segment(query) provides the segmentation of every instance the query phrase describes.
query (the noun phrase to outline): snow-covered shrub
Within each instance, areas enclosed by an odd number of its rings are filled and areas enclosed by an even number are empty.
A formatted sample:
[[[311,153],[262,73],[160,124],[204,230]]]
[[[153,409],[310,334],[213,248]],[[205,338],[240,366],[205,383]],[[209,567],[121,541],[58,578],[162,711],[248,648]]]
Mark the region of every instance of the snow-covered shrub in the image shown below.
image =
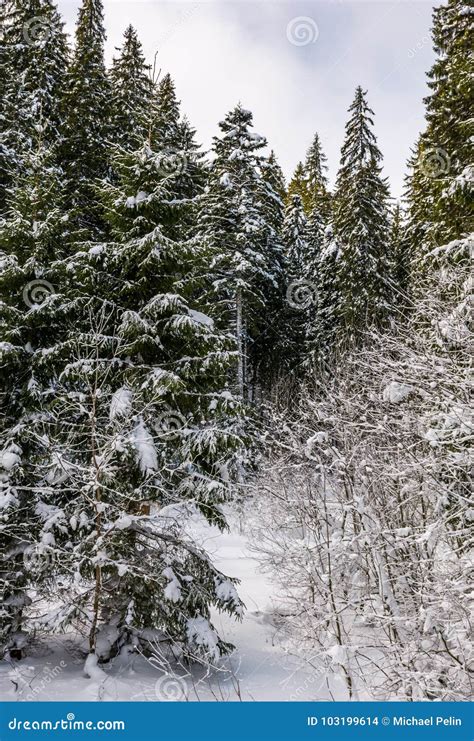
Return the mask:
[[[295,642],[330,672],[343,676],[349,697],[409,700],[466,700],[472,693],[473,663],[470,572],[472,568],[473,511],[471,496],[472,447],[474,420],[469,398],[472,339],[468,308],[472,298],[469,280],[469,240],[462,241],[457,261],[450,255],[411,315],[384,333],[372,333],[364,347],[342,358],[333,374],[322,374],[302,395],[299,407],[284,422],[276,415],[274,452],[260,481],[263,526],[258,532],[258,548],[266,554],[268,567],[277,573],[288,600],[286,622]]]

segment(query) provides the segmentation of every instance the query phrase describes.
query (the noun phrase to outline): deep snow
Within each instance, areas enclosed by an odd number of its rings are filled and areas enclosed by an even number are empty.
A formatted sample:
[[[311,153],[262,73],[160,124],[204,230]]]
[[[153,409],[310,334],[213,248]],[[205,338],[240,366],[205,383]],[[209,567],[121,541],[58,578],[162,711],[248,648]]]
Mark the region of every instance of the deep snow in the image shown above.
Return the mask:
[[[93,700],[116,701],[165,701],[169,700],[264,701],[318,700],[329,699],[338,694],[334,679],[330,680],[334,695],[328,692],[326,678],[286,651],[283,633],[275,617],[278,613],[277,589],[268,576],[262,574],[257,560],[250,550],[245,528],[246,516],[229,512],[230,532],[220,533],[217,528],[195,522],[194,532],[223,572],[241,580],[238,591],[246,606],[242,622],[238,622],[226,615],[213,614],[213,621],[220,634],[236,646],[236,651],[208,676],[199,666],[188,672],[177,666],[172,675],[166,675],[140,655],[127,653],[102,666],[88,660],[86,669],[80,638],[71,634],[59,637],[40,640],[30,649],[28,658],[12,663],[0,662],[0,696],[5,700],[32,701],[89,701]]]

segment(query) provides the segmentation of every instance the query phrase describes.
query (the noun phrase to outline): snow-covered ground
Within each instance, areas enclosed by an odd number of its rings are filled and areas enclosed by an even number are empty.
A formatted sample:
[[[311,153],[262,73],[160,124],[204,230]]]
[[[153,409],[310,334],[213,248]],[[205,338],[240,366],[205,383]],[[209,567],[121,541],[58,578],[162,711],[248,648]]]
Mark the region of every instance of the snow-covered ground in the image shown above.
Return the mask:
[[[102,667],[89,667],[90,678],[84,672],[84,657],[78,637],[71,635],[39,642],[31,649],[27,658],[12,665],[0,662],[0,696],[5,700],[34,701],[90,701],[94,700],[159,701],[168,700],[267,701],[316,700],[332,699],[339,694],[332,678],[330,693],[324,676],[285,650],[285,641],[274,615],[278,612],[277,589],[268,576],[262,574],[255,556],[251,553],[245,527],[246,518],[230,513],[231,532],[221,533],[215,528],[197,523],[195,533],[224,573],[242,580],[237,590],[247,607],[243,619],[238,622],[226,615],[213,615],[213,621],[221,636],[236,646],[234,654],[208,676],[198,667],[189,672],[177,667],[174,675],[164,676],[153,664],[138,654],[119,656]]]

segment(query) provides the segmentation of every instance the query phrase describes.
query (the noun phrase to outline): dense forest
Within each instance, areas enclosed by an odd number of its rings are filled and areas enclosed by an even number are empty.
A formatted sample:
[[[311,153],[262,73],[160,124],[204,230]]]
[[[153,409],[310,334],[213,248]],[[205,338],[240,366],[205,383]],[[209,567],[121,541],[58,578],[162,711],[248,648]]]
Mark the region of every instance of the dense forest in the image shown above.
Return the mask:
[[[473,209],[473,90],[474,9],[471,0],[450,0],[433,10],[432,39],[437,58],[429,73],[425,125],[408,161],[404,198],[394,202],[383,168],[369,92],[359,85],[350,101],[334,189],[330,189],[324,144],[316,131],[288,184],[267,139],[254,131],[252,115],[240,102],[222,119],[210,153],[203,151],[177,97],[172,76],[146,61],[136,30],[128,25],[109,69],[104,62],[105,33],[102,0],[82,0],[72,45],[53,0],[5,0],[1,7],[0,270],[0,648],[8,662],[27,656],[38,635],[56,635],[71,628],[87,637],[89,672],[130,645],[145,652],[151,634],[163,655],[211,665],[233,650],[211,620],[215,610],[241,618],[244,609],[236,580],[223,573],[193,536],[188,523],[197,515],[225,530],[227,504],[252,500],[256,551],[287,597],[279,617],[288,640],[344,678],[350,698],[362,690],[377,698],[460,700],[472,694],[474,663],[470,606],[474,509],[471,496],[473,416],[471,403]]]

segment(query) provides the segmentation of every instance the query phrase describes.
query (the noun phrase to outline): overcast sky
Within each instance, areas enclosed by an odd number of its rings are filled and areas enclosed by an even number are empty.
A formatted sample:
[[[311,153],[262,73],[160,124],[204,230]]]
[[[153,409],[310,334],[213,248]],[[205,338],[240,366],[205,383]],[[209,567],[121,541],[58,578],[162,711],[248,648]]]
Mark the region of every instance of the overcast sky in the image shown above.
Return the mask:
[[[238,101],[254,113],[255,130],[267,137],[270,147],[274,149],[287,177],[304,155],[315,131],[319,132],[328,160],[332,183],[337,171],[348,107],[358,83],[368,90],[368,100],[375,113],[375,130],[384,158],[384,172],[389,177],[392,195],[400,197],[407,158],[419,132],[423,127],[423,98],[427,93],[426,74],[434,58],[430,35],[432,3],[428,0],[303,0],[199,0],[195,2],[151,0],[106,0],[107,58],[109,62],[128,22],[137,27],[148,61],[158,52],[158,66],[173,76],[183,110],[197,130],[199,140],[207,149],[218,130],[217,124]],[[72,34],[80,0],[60,0],[59,7]]]

